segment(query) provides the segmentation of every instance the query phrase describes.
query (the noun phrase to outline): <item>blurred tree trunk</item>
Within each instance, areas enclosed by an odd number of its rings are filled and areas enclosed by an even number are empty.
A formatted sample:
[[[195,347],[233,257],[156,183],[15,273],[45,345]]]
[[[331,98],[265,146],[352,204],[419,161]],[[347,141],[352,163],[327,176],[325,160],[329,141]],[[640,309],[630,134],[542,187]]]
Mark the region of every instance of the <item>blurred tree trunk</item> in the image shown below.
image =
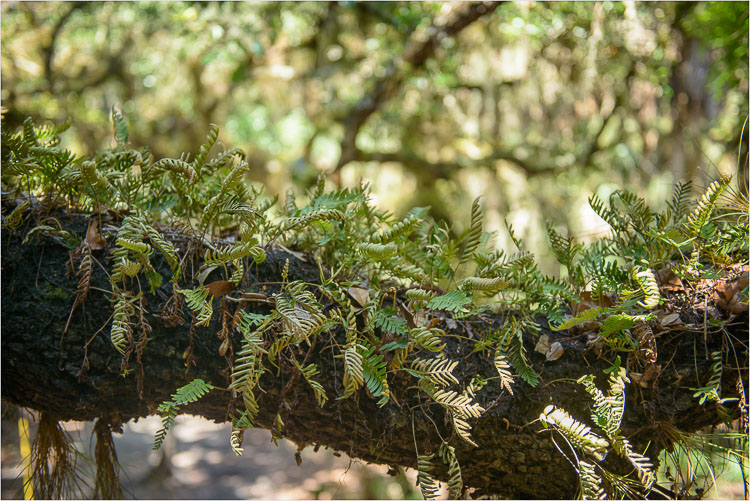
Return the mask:
[[[525,335],[528,357],[543,379],[535,388],[517,379],[512,396],[493,382],[477,396],[486,411],[470,432],[479,446],[475,449],[456,436],[441,406],[428,403],[413,387],[413,381],[401,371],[388,376],[392,399],[382,408],[363,389],[349,399],[337,400],[342,391],[343,361],[334,357],[329,341],[313,338],[311,347],[295,354],[317,364],[329,401],[321,408],[291,359],[280,358],[280,365],[261,377],[256,425],[271,430],[278,414],[285,423],[281,434],[300,446],[326,446],[374,463],[416,467],[415,443],[421,454],[436,453],[442,436],[455,446],[465,486],[478,488],[482,493],[514,498],[569,498],[575,495],[578,484],[574,470],[536,420],[548,403],[562,407],[579,420],[588,421],[592,399],[574,381],[586,373],[596,374],[601,388],[606,382],[602,371],[610,364],[587,349],[586,336],[545,330],[545,334],[564,345],[564,356],[551,363],[534,350],[535,337]],[[59,420],[104,420],[114,425],[156,413],[157,406],[179,387],[198,377],[220,388],[228,386],[232,358],[219,356],[219,312],[228,305],[215,300],[215,316],[209,328],[196,328],[190,324],[167,326],[161,313],[172,292],[168,282],[159,288],[155,296],[147,295],[147,321],[151,328],[140,362],[133,353],[124,364],[108,338],[112,307],[108,297],[109,283],[103,267],[110,261],[105,251],[94,251],[95,267],[87,300],[71,316],[69,329],[64,334],[78,282],[65,271],[70,252],[49,236],[34,237],[22,244],[27,228],[12,233],[2,230],[2,398],[8,402],[42,411]],[[699,406],[690,387],[700,386],[699,374],[705,374],[711,362],[702,355],[721,347],[722,332],[703,334],[703,311],[682,311],[683,318],[696,324],[692,330],[668,330],[658,334],[660,375],[646,384],[629,384],[623,431],[639,450],[655,461],[660,450],[671,445],[675,432],[696,430],[720,421],[712,404]],[[473,318],[472,323],[441,317],[441,325],[450,335],[450,355],[461,362],[455,372],[465,388],[473,374],[496,375],[490,354],[472,354],[474,343],[460,340],[485,328],[501,326],[503,316],[486,314]],[[289,280],[315,281],[319,271],[313,261],[276,249],[269,249],[266,262],[249,270],[251,283],[278,280],[287,258],[290,262]],[[217,389],[182,411],[225,423],[238,404],[227,390]],[[64,229],[83,237],[89,224],[86,215],[53,213]],[[725,364],[722,397],[735,396],[740,370]],[[726,326],[727,339],[747,339],[747,315]],[[627,473],[613,452],[606,460],[607,467]],[[445,479],[447,472],[436,458],[436,475]],[[184,353],[191,348],[193,364],[185,367]],[[166,263],[155,263],[165,276],[170,276]],[[234,351],[239,348],[240,335],[234,334]],[[747,387],[747,373],[742,371],[743,384]]]

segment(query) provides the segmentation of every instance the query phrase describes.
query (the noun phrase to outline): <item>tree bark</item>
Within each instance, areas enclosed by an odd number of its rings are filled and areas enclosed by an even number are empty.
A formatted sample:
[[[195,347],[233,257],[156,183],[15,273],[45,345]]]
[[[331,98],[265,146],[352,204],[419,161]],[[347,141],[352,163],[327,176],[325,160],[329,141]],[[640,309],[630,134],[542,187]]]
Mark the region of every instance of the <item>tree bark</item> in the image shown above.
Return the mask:
[[[441,406],[430,402],[414,388],[414,380],[402,372],[387,375],[392,399],[382,407],[362,389],[351,398],[336,400],[342,392],[343,361],[336,357],[329,338],[317,336],[309,347],[279,358],[280,369],[267,372],[259,383],[257,426],[271,429],[277,413],[284,419],[283,435],[301,446],[325,446],[371,462],[416,467],[415,443],[420,454],[436,453],[441,440],[436,430],[455,447],[465,485],[484,493],[513,498],[571,498],[577,491],[576,473],[536,419],[545,407],[552,403],[567,410],[575,418],[589,424],[592,400],[574,381],[586,373],[596,374],[599,387],[605,390],[608,361],[587,350],[585,334],[544,330],[551,342],[560,341],[565,351],[560,359],[549,362],[533,349],[537,339],[528,334],[525,342],[528,357],[543,380],[534,388],[517,378],[512,396],[491,381],[476,397],[486,411],[473,425],[472,436],[479,446],[475,449],[454,435]],[[160,315],[172,292],[171,284],[165,282],[154,295],[147,295],[148,344],[142,349],[142,368],[133,352],[127,366],[134,371],[123,378],[122,358],[109,341],[111,305],[108,299],[107,251],[94,251],[95,264],[88,298],[73,312],[67,332],[63,334],[75,297],[77,280],[65,273],[70,251],[48,235],[32,236],[26,244],[21,243],[30,226],[14,232],[2,230],[2,399],[47,413],[60,420],[91,420],[98,418],[117,424],[156,413],[157,406],[181,386],[198,377],[216,386],[208,395],[180,411],[224,423],[237,404],[228,390],[231,359],[219,356],[220,300],[215,300],[214,318],[209,328],[191,326],[189,312],[185,310],[186,325],[168,326]],[[712,404],[699,406],[691,388],[703,386],[710,362],[703,354],[720,349],[727,339],[743,361],[742,341],[747,339],[747,314],[739,315],[722,332],[701,323],[704,318],[728,318],[728,314],[710,303],[706,312],[685,309],[679,314],[688,328],[657,331],[659,375],[644,387],[628,384],[623,431],[641,453],[650,441],[646,455],[655,462],[660,450],[670,445],[669,430],[691,431],[720,422]],[[251,283],[278,281],[286,259],[290,262],[289,280],[315,281],[319,271],[313,260],[301,259],[281,248],[271,248],[265,262],[248,270]],[[455,374],[465,388],[475,372],[490,377],[497,374],[488,353],[472,354],[473,342],[448,336],[447,356],[460,362]],[[504,315],[487,314],[465,320],[440,317],[441,327],[454,336],[477,337],[481,329],[501,326]],[[312,391],[295,367],[291,357],[317,364],[329,401],[319,408]],[[737,396],[737,379],[747,387],[746,367],[724,365],[722,397]],[[63,228],[83,239],[88,225],[89,215],[52,213]],[[192,342],[195,364],[186,369],[183,354]],[[436,457],[436,476],[446,478],[447,471]],[[176,235],[172,238],[183,249],[191,242]],[[606,465],[619,469],[614,453],[606,459]],[[155,265],[169,277],[168,266],[154,258]],[[233,350],[239,350],[240,334],[233,334]],[[254,311],[268,311],[269,305],[258,304]],[[333,334],[343,343],[343,332]]]

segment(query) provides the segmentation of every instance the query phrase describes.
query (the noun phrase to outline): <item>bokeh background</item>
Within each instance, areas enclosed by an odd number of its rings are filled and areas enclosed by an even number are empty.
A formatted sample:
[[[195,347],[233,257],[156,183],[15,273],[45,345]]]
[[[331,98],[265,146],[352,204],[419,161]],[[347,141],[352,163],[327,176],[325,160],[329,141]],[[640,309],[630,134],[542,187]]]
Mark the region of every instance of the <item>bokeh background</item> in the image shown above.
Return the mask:
[[[545,223],[585,243],[609,229],[588,207],[587,198],[594,193],[603,199],[622,186],[638,193],[658,209],[663,207],[677,181],[693,181],[697,192],[719,175],[734,175],[737,190],[747,189],[747,139],[742,133],[748,110],[748,2],[508,2],[489,10],[461,30],[448,29],[471,5],[461,2],[302,2],[298,3],[168,2],[2,2],[2,36],[0,47],[3,127],[14,128],[27,116],[58,123],[73,120],[62,145],[83,156],[113,145],[110,115],[113,106],[126,116],[133,147],[149,146],[157,158],[196,153],[212,122],[220,126],[220,140],[228,147],[243,148],[251,168],[248,180],[283,198],[289,188],[303,193],[323,171],[344,187],[368,181],[376,205],[400,215],[415,206],[429,206],[432,217],[450,220],[458,233],[468,224],[470,202],[481,194],[487,230],[496,232],[495,246],[514,252],[504,221],[511,223],[547,273],[559,273],[546,240]],[[414,51],[443,30],[428,58],[414,57]],[[413,494],[403,481],[390,491],[398,498]],[[354,497],[388,497],[384,492],[356,491]]]

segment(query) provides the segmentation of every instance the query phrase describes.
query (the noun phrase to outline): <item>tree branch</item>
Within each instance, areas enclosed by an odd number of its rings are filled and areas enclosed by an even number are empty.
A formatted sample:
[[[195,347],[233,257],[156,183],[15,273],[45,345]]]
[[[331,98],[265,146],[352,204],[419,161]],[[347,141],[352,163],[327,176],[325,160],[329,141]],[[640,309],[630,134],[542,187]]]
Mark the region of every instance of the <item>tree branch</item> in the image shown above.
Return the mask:
[[[343,360],[336,358],[330,343],[343,343],[345,332],[335,332],[330,340],[281,355],[278,370],[266,371],[259,383],[257,426],[271,429],[278,411],[284,423],[283,435],[300,445],[323,445],[372,462],[413,467],[417,464],[413,446],[415,439],[421,453],[436,452],[442,437],[455,445],[464,483],[485,493],[514,498],[570,498],[575,494],[577,483],[574,471],[535,419],[550,402],[562,407],[578,419],[587,421],[592,401],[575,379],[589,373],[601,376],[611,362],[587,352],[586,337],[544,329],[544,333],[564,346],[564,357],[551,363],[534,350],[535,337],[524,335],[528,358],[543,380],[534,388],[518,379],[512,396],[491,381],[497,374],[489,354],[473,353],[474,343],[469,340],[484,329],[501,327],[503,315],[485,314],[469,321],[436,314],[441,326],[448,332],[446,354],[460,363],[454,372],[465,388],[473,374],[482,373],[491,383],[476,397],[486,411],[470,431],[479,447],[473,448],[454,435],[444,408],[426,400],[403,370],[388,375],[392,400],[382,407],[362,389],[346,400],[334,398],[342,393]],[[68,250],[50,237],[42,236],[23,245],[24,230],[12,234],[3,228],[2,279],[2,399],[48,413],[59,420],[103,418],[114,425],[150,414],[179,387],[198,376],[216,386],[205,398],[180,410],[222,423],[238,404],[228,390],[231,360],[218,355],[221,341],[216,335],[221,323],[216,313],[209,328],[168,324],[161,313],[173,290],[170,283],[163,284],[154,295],[146,294],[146,320],[152,329],[142,356],[142,394],[138,390],[138,370],[124,378],[120,355],[114,350],[107,333],[112,308],[105,269],[95,266],[88,298],[73,314],[69,330],[63,335],[77,286],[75,277],[65,276]],[[710,361],[694,359],[695,342],[707,341],[707,350],[721,349],[723,339],[747,339],[747,315],[735,324],[704,337],[702,325],[695,325],[702,335],[672,329],[657,333],[661,375],[644,387],[629,384],[622,431],[640,451],[651,441],[647,454],[653,461],[670,440],[661,430],[669,428],[690,432],[720,420],[711,405],[698,406],[690,387],[697,378],[695,369],[705,371]],[[269,248],[266,262],[249,270],[249,284],[277,282],[288,258],[290,280],[314,281],[319,274],[317,266],[283,250]],[[293,362],[305,360],[318,366],[329,401],[321,408]],[[88,227],[88,217],[57,212],[52,214],[63,228],[83,239]],[[722,398],[735,396],[736,381],[741,372],[725,363]],[[169,231],[170,239],[178,248],[187,249],[191,240]],[[195,363],[186,374],[183,353],[190,345]],[[106,267],[111,258],[101,251],[94,251],[95,261]],[[154,260],[158,271],[169,277],[168,264]],[[240,348],[241,335],[230,334],[235,354]],[[436,461],[436,476],[445,478],[448,470]],[[267,312],[268,305],[251,306],[250,311]],[[213,304],[217,311],[230,307],[216,299]],[[606,467],[619,468],[613,453]],[[742,370],[743,385],[748,377]]]
[[[364,96],[352,109],[344,122],[345,133],[341,143],[341,155],[338,163],[333,172],[339,171],[342,167],[355,159],[356,155],[356,138],[362,126],[369,117],[379,109],[397,92],[408,73],[421,67],[434,53],[436,49],[444,38],[456,35],[467,26],[486,14],[493,12],[502,2],[487,2],[473,3],[444,27],[438,28],[433,27],[434,33],[424,41],[411,40],[407,47],[403,56],[401,65],[392,64],[388,67],[384,76],[377,81],[372,92]]]

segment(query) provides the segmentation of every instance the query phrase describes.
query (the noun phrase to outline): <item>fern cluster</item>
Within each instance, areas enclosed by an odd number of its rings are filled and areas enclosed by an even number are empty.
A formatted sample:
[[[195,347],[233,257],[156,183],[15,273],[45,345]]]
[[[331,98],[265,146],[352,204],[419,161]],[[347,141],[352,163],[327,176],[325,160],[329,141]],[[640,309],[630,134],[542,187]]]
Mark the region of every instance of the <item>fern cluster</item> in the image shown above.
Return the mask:
[[[611,234],[588,248],[548,226],[551,249],[567,273],[562,278],[544,275],[509,224],[508,231],[519,252],[511,254],[492,249],[491,235],[484,232],[480,198],[473,201],[465,231],[457,235],[449,224],[428,218],[426,208],[414,208],[400,219],[371,205],[367,185],[327,190],[323,175],[306,195],[288,194],[283,205],[246,182],[248,166],[240,149],[216,151],[219,130],[213,125],[196,155],[155,160],[149,151],[129,149],[126,120],[112,110],[116,147],[85,160],[58,148],[60,133],[69,125],[36,127],[29,119],[18,132],[2,131],[2,183],[7,194],[18,199],[14,210],[3,218],[3,227],[17,232],[33,203],[32,192],[69,206],[99,213],[112,212],[121,217],[118,230],[100,230],[106,248],[114,313],[110,328],[112,344],[123,355],[133,348],[133,332],[142,314],[142,298],[159,290],[184,298],[196,328],[210,327],[216,301],[224,322],[222,339],[239,338],[227,387],[238,402],[232,417],[231,448],[240,455],[243,432],[253,426],[260,407],[256,394],[270,367],[293,366],[320,407],[346,398],[372,398],[380,406],[391,405],[393,378],[409,375],[424,405],[444,412],[458,439],[472,445],[471,426],[484,412],[477,395],[490,383],[512,395],[518,384],[538,385],[542,379],[530,362],[525,343],[539,334],[538,315],[546,316],[561,331],[595,323],[597,335],[611,352],[650,351],[649,360],[656,357],[649,325],[662,299],[655,272],[667,266],[683,276],[699,277],[716,262],[747,262],[747,227],[722,206],[722,195],[729,190],[727,180],[713,182],[696,205],[689,202],[690,184],[679,185],[664,212],[652,212],[643,199],[627,191],[616,191],[606,203],[594,196],[589,204],[612,228]],[[580,380],[594,401],[592,418],[604,436],[552,405],[539,416],[545,426],[558,430],[582,456],[576,460],[583,497],[598,498],[619,479],[599,465],[609,450],[631,462],[646,493],[654,479],[651,464],[620,435],[624,403],[625,372],[612,374],[607,395],[598,390],[590,376]],[[463,361],[450,356],[448,332],[439,327],[441,320],[474,317],[493,308],[505,311],[503,324],[472,339],[474,353],[487,358],[495,373],[475,374],[465,389],[454,373]],[[321,271],[318,283],[290,281],[288,260],[279,283],[262,293],[247,281],[248,270],[265,260],[267,250],[277,243],[312,255]],[[164,426],[157,435],[157,449],[181,406],[200,397],[213,386],[196,379],[159,407]],[[321,337],[344,372],[338,383],[321,380],[318,367],[301,356]],[[448,468],[450,496],[459,496],[463,486],[455,446],[443,440],[438,453]],[[425,498],[437,495],[437,481],[431,476],[433,455],[418,455],[419,484]],[[704,388],[696,389],[701,402],[720,401],[721,356]],[[41,224],[26,233],[75,240],[54,226]],[[568,313],[585,292],[601,305]],[[178,246],[165,233],[166,226],[179,227],[188,245]],[[283,436],[285,414],[279,410],[273,422],[274,439]],[[157,270],[155,259],[164,259],[172,270],[167,283]],[[247,302],[262,296],[264,313],[250,313]],[[90,249],[81,252],[81,274],[91,267]],[[227,325],[229,303],[236,304],[232,333]],[[223,280],[203,285],[210,273],[223,273]],[[189,277],[185,263],[188,257],[196,268]],[[81,278],[79,297],[88,290]],[[603,298],[615,298],[605,307]]]

